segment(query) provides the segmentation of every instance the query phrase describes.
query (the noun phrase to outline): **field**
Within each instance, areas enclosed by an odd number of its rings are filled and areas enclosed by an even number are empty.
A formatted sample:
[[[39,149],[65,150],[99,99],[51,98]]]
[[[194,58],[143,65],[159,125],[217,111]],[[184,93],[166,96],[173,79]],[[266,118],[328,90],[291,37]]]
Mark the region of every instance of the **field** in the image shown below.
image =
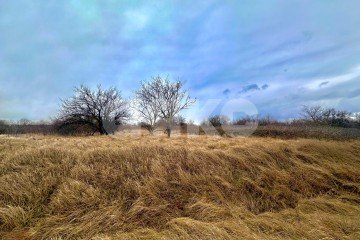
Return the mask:
[[[149,239],[297,239],[360,239],[360,140],[339,141],[329,140],[301,139],[284,140],[271,138],[225,138],[204,136],[164,138],[160,137],[129,137],[114,138],[109,136],[75,137],[41,136],[34,135],[16,137],[0,136],[0,239],[92,239],[96,240]]]

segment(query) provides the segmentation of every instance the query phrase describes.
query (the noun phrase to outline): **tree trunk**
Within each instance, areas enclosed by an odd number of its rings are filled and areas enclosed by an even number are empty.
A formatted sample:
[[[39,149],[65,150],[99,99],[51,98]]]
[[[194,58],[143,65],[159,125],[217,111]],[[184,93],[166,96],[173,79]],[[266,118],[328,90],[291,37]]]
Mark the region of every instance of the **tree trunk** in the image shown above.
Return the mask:
[[[103,134],[108,135],[108,133],[104,127],[103,123],[100,119],[99,124],[99,131],[100,135],[105,135]]]
[[[104,132],[102,126],[99,126],[99,130],[98,128],[100,135],[104,135]]]
[[[171,128],[167,128],[166,131],[168,138],[172,137],[171,136]]]
[[[147,126],[146,128],[148,131],[150,135],[154,135],[154,132],[155,128],[151,125]]]
[[[167,133],[167,137],[170,138],[171,134],[172,126],[172,119],[170,118],[166,120],[166,128],[165,132]]]

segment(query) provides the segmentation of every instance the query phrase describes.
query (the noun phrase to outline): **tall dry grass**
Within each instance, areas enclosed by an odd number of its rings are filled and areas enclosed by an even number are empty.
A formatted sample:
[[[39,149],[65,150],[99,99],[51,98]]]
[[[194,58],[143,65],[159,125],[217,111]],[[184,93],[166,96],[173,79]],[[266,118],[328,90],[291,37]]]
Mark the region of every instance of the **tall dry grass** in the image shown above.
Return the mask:
[[[316,239],[360,239],[360,141],[343,142],[305,139],[301,140],[287,140],[259,138],[237,138],[225,139],[214,137],[173,138],[149,137],[142,138],[126,137],[119,139],[108,137],[54,137],[29,136],[20,138],[0,137],[0,239],[120,239]]]

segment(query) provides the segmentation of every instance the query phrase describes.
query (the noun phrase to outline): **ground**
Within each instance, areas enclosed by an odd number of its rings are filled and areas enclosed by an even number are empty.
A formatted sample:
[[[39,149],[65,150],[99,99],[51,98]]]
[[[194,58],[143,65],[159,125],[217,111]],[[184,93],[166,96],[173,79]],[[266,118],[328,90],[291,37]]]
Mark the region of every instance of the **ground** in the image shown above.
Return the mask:
[[[176,137],[169,139],[161,137],[118,136],[65,137],[64,136],[0,136],[0,239],[9,239],[164,239],[360,239],[360,140],[341,141],[315,140],[311,139],[283,140],[271,138],[227,138],[200,136],[194,137]]]

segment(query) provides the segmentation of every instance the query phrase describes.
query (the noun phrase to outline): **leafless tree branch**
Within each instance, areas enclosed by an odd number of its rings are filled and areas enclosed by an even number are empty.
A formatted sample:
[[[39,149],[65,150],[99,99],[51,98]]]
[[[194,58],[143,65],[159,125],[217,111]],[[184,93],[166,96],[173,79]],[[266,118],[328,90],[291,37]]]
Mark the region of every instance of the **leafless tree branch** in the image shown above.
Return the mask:
[[[114,126],[121,124],[130,116],[127,103],[121,96],[120,92],[116,88],[112,87],[104,91],[99,84],[97,88],[94,92],[87,86],[82,85],[74,89],[74,95],[68,99],[62,101],[61,109],[59,114],[59,118],[62,122],[62,126],[73,125],[73,124],[80,125],[87,125],[102,134],[107,134],[114,131]]]

